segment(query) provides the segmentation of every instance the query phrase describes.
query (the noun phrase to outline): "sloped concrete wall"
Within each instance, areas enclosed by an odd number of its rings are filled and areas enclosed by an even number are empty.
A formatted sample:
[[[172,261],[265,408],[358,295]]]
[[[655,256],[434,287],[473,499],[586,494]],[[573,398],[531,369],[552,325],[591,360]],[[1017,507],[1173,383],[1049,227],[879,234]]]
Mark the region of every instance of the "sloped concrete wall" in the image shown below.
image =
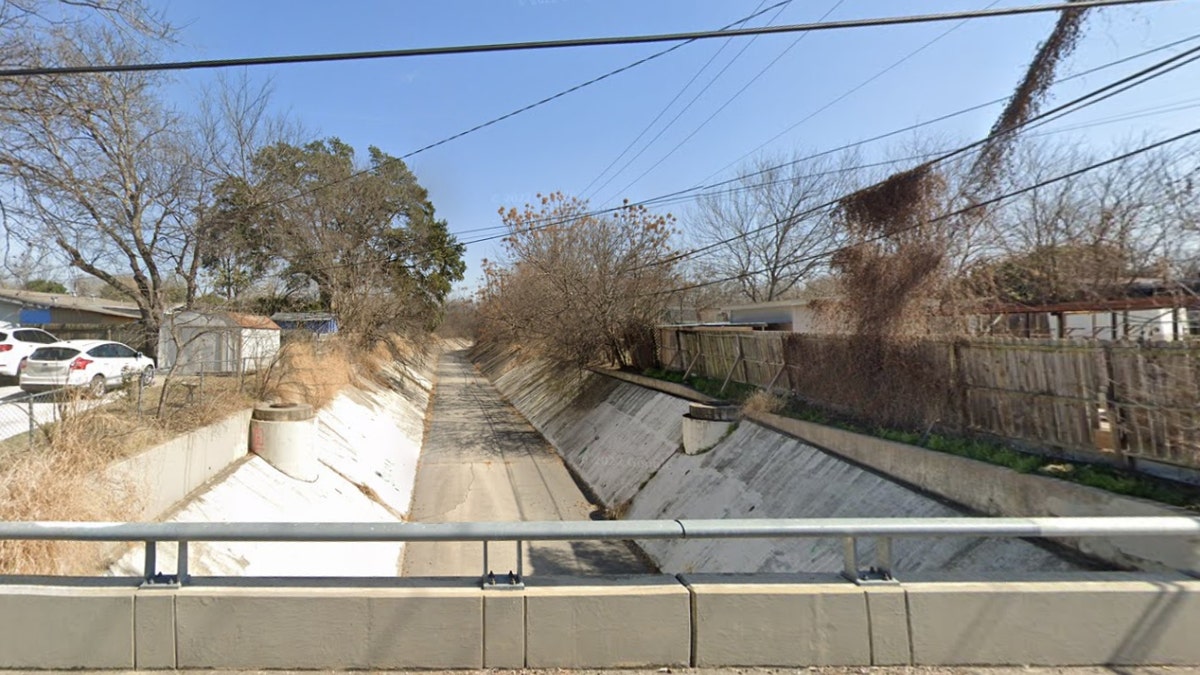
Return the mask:
[[[626,505],[682,446],[682,415],[688,411],[688,401],[591,372],[564,372],[563,368],[544,361],[518,361],[511,352],[491,352],[480,355],[478,362],[481,370],[501,392],[559,452],[601,502],[610,507]]]
[[[224,477],[195,494],[167,519],[173,522],[305,521],[392,522],[404,519],[410,507],[416,468],[424,435],[424,419],[432,384],[425,369],[396,366],[389,371],[390,386],[349,387],[317,413],[317,451],[320,464],[317,480],[308,483],[288,477],[257,456],[251,456]],[[198,576],[395,576],[400,568],[404,545],[397,543],[324,544],[316,543],[209,542],[193,544],[189,557],[191,574]],[[142,548],[134,546],[109,569],[110,575],[135,576],[142,574]],[[175,570],[175,546],[159,546],[159,571]],[[242,424],[240,455],[245,456],[248,413]],[[181,459],[175,455],[167,464]]]
[[[629,382],[593,373],[572,373],[543,361],[518,359],[513,352],[478,351],[479,368],[556,448],[602,502],[629,518],[641,519],[771,517],[951,517],[965,514],[963,510],[867,470],[792,437],[747,421],[707,453],[691,456],[681,453],[681,422],[689,401]],[[641,548],[667,573],[831,572],[842,568],[841,542],[832,540],[640,541]],[[1004,570],[1065,570],[1078,565],[1045,549],[1020,540],[901,540],[893,544],[894,568],[902,573],[930,570],[981,571]],[[873,556],[871,542],[861,542],[860,556]]]
[[[753,418],[765,426],[786,432],[844,458],[910,484],[920,485],[943,497],[988,515],[1069,517],[1086,516],[1169,516],[1192,515],[1189,511],[1142,499],[1125,496],[1045,476],[1019,473],[982,462],[848,431],[766,413],[754,413]],[[1122,566],[1151,570],[1181,570],[1200,576],[1200,537],[1091,537],[1062,540],[1083,552]]]

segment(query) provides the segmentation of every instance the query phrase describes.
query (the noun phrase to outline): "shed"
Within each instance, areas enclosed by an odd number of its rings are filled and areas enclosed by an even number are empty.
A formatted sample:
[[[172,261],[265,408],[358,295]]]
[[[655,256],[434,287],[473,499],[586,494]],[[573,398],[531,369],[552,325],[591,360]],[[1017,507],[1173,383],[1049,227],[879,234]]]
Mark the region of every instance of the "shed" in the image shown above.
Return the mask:
[[[338,323],[335,315],[328,312],[279,312],[270,317],[284,332],[305,331],[320,336],[336,334],[338,330]]]
[[[268,366],[279,354],[281,329],[274,321],[264,316],[227,312],[207,312],[184,310],[168,316],[164,322],[159,337],[159,369],[176,368],[176,372],[188,374],[203,372],[208,373],[235,373],[257,370]]]

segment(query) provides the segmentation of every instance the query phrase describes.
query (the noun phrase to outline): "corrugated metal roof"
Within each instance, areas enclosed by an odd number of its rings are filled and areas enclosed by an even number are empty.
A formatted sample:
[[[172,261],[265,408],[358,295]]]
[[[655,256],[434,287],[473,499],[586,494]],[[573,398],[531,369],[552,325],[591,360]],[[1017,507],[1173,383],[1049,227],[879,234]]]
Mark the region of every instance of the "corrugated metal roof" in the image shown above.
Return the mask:
[[[111,316],[137,319],[142,317],[135,303],[110,300],[101,298],[80,297],[67,294],[49,293],[12,289],[0,289],[0,299],[5,299],[18,304],[53,308],[68,309]]]
[[[281,321],[286,322],[317,322],[336,321],[335,315],[328,312],[279,312],[270,317],[277,322]]]

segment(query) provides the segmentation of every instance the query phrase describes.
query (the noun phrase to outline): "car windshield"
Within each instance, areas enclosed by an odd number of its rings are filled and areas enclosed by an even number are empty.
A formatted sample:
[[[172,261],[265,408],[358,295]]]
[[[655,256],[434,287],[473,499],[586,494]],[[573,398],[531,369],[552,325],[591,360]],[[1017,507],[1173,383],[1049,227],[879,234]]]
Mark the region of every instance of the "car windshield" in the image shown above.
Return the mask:
[[[65,347],[48,347],[35,350],[29,358],[36,361],[65,361],[79,355],[80,351],[76,349]]]

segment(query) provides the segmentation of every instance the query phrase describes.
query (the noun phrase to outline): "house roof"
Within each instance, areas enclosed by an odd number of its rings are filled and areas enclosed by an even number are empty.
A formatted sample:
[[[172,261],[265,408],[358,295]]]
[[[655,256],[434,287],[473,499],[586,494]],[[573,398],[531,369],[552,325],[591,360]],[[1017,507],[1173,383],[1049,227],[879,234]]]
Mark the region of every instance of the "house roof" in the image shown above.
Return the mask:
[[[96,298],[75,296],[67,294],[49,293],[12,289],[0,289],[0,299],[26,306],[66,309],[117,317],[138,319],[142,316],[135,303]]]
[[[317,322],[336,321],[336,317],[333,313],[327,312],[279,312],[270,317],[276,322],[286,322],[290,323],[303,322]]]
[[[832,301],[840,301],[840,298],[834,297],[824,297],[822,298],[796,298],[755,303],[751,303],[725,306],[722,309],[726,311],[741,310],[766,309],[773,309],[787,307],[806,307],[816,304],[816,305],[825,304]]]
[[[281,330],[280,326],[267,316],[231,312],[227,312],[228,316],[239,326],[243,328],[253,329],[276,330]]]

